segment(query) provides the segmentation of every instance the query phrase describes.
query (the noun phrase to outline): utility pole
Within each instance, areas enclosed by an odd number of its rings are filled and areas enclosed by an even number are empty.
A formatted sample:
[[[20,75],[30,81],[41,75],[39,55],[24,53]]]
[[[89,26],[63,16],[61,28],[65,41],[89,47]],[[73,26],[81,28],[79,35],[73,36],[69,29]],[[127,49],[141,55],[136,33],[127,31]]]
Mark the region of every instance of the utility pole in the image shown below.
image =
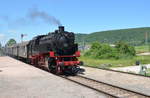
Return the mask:
[[[150,52],[150,48],[149,41],[149,36],[147,31],[147,43],[149,52]]]
[[[148,34],[149,33],[145,32],[145,45],[149,44],[148,43]]]
[[[83,37],[83,52],[85,49],[85,41]]]
[[[148,50],[150,53],[150,46],[148,42],[148,35],[149,37],[148,32],[145,32],[145,45],[148,45]]]

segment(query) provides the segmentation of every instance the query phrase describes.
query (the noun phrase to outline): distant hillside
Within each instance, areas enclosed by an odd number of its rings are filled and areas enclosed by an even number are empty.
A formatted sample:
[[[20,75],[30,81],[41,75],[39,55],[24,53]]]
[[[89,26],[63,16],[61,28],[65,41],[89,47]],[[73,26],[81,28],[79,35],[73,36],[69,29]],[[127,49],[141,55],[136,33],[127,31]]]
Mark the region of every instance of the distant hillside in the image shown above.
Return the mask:
[[[96,32],[89,34],[76,34],[76,42],[80,43],[84,42],[89,43],[96,41],[107,43],[114,43],[118,41],[124,41],[130,44],[138,45],[143,44],[144,44],[145,40],[146,31],[148,36],[148,41],[150,41],[150,27],[144,27],[142,28],[132,28],[128,29],[112,30],[106,31]]]

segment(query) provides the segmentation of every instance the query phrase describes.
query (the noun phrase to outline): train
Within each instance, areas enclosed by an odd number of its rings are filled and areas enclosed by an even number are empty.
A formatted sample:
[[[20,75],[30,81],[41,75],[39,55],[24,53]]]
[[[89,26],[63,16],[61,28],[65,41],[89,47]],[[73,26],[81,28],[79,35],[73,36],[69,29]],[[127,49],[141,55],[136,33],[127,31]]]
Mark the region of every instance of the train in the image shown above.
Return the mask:
[[[83,73],[84,69],[81,69],[80,66],[83,65],[83,62],[78,60],[78,57],[80,57],[80,52],[78,49],[78,45],[79,44],[75,43],[75,34],[72,32],[65,31],[65,30],[64,26],[59,26],[58,29],[53,32],[49,32],[48,34],[44,35],[39,35],[33,38],[32,40],[15,44],[11,46],[7,46],[4,48],[5,54],[21,60],[24,60],[30,64],[34,65],[34,66],[46,68],[49,71],[56,74],[63,74],[65,73],[76,74],[81,71],[82,71]]]

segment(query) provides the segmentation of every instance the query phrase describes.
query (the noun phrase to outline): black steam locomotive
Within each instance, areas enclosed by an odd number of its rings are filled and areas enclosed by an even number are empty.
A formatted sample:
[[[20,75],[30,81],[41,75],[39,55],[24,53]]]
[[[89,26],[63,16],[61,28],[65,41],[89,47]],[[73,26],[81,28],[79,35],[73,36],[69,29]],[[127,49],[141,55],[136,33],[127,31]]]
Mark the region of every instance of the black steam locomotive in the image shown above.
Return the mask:
[[[41,35],[34,38],[29,43],[29,50],[30,48],[29,54],[45,53],[46,52],[50,51],[54,51],[56,55],[71,55],[75,53],[77,50],[78,52],[78,45],[74,43],[75,37],[74,38],[74,33],[70,32],[64,31],[64,27],[63,26],[59,26],[59,30],[57,30],[54,32],[48,33],[48,35]]]
[[[10,47],[5,47],[5,52],[6,54],[20,59],[24,59],[28,61],[30,63],[36,66],[43,67],[47,69],[51,72],[58,74],[65,73],[63,72],[72,73],[76,73],[80,71],[79,65],[84,64],[81,62],[76,58],[80,56],[80,52],[78,50],[78,46],[79,45],[75,44],[75,37],[74,33],[65,31],[63,26],[59,26],[59,29],[54,32],[51,32],[46,35],[40,35],[35,37],[31,40],[29,42],[25,42],[18,44],[16,44]]]

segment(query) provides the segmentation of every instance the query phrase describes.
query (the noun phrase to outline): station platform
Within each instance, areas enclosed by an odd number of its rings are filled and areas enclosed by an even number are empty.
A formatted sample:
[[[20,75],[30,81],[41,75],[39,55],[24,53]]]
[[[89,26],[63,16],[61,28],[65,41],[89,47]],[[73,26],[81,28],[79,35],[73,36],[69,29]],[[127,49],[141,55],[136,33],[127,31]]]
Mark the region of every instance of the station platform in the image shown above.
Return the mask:
[[[3,56],[5,57],[0,57],[0,98],[107,98],[106,96],[96,91],[94,91],[88,88],[81,86],[77,84],[64,79],[42,70],[30,65],[24,63],[20,61],[7,56]]]

